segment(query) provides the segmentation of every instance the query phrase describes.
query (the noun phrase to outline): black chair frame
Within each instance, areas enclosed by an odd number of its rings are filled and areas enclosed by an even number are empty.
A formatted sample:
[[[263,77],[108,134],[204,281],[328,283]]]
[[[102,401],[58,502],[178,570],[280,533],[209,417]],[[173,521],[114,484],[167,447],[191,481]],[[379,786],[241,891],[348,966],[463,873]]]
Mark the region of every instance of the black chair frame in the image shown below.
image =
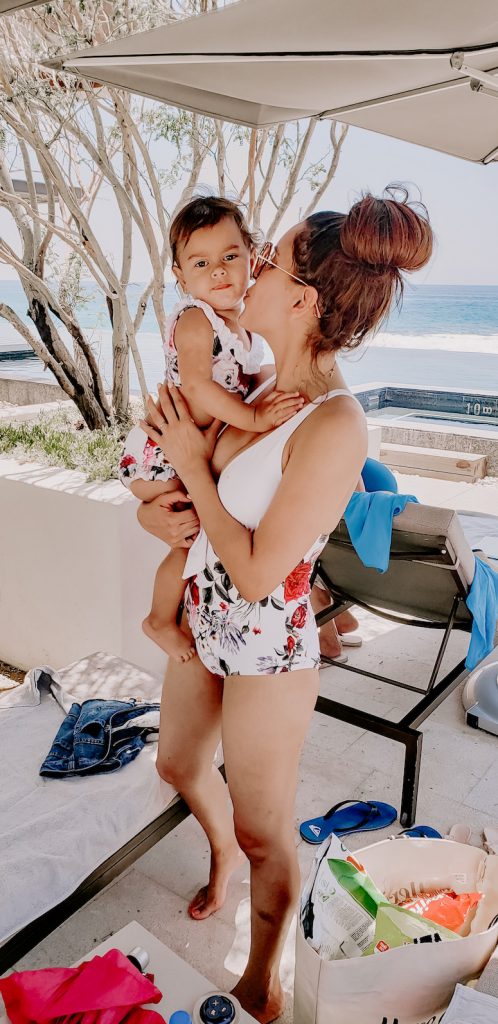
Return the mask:
[[[423,738],[420,726],[455,689],[466,675],[465,659],[461,660],[437,683],[442,660],[451,634],[455,628],[471,633],[472,619],[456,619],[467,594],[458,571],[458,563],[450,558],[447,546],[441,546],[439,550],[417,550],[391,553],[390,560],[424,561],[444,568],[454,577],[455,595],[449,615],[445,621],[428,620],[397,614],[366,603],[336,585],[330,578],[320,560],[316,562],[312,583],[318,577],[333,599],[330,607],[318,612],[315,618],[319,627],[355,604],[380,617],[399,624],[441,630],[443,634],[427,686],[418,687],[397,679],[322,657],[322,662],[422,695],[422,697],[407,714],[395,722],[320,695],[314,709],[320,713],[403,744],[405,751],[401,804],[399,819],[403,827],[409,827],[415,822]],[[341,544],[340,540],[330,538],[332,543]]]

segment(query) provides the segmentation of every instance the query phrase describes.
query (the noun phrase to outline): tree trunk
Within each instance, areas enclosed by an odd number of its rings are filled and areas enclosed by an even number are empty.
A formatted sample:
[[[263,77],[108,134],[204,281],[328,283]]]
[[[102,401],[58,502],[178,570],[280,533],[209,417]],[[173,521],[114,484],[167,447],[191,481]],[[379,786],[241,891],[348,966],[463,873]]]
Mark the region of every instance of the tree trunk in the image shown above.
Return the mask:
[[[69,394],[80,412],[90,430],[103,429],[111,423],[110,415],[102,408],[93,391],[78,370],[74,362],[65,360],[60,356],[60,346],[57,346],[55,338],[56,333],[46,307],[37,299],[31,298],[28,313],[34,324],[46,350],[56,361],[58,367],[51,367],[59,384],[65,392]]]
[[[126,423],[129,415],[129,347],[128,336],[125,326],[119,302],[119,300],[113,302],[113,314],[112,318],[113,328],[112,340],[113,358],[113,389],[112,404],[117,423]]]

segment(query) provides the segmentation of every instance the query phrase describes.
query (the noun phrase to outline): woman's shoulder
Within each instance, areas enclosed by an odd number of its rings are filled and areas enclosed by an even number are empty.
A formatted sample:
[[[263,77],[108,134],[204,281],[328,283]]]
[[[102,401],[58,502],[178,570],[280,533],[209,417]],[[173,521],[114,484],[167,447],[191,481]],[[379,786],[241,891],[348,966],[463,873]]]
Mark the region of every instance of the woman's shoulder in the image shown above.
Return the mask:
[[[367,433],[367,425],[364,411],[360,403],[348,389],[341,389],[331,393],[324,399],[318,402],[315,409],[305,418],[294,435],[295,446],[308,451],[312,448],[327,451],[331,444],[341,443],[347,441],[348,445],[357,445],[361,447],[366,443]]]
[[[287,470],[291,470],[296,477],[311,480],[319,480],[322,486],[326,480],[332,489],[336,486],[337,473],[347,475],[353,466],[359,466],[358,475],[367,455],[367,428],[365,415],[360,403],[347,391],[318,404],[300,424],[288,440],[283,453],[283,466]]]

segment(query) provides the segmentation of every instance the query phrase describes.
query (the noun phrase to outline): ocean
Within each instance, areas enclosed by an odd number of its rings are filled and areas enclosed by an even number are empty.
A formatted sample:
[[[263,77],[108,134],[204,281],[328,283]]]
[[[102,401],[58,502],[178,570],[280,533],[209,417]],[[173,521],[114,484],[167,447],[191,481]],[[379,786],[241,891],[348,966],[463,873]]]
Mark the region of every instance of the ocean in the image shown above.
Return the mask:
[[[407,284],[401,311],[393,310],[388,321],[376,338],[342,359],[343,370],[350,385],[372,382],[442,386],[464,391],[485,389],[498,393],[498,286],[439,286]],[[84,288],[85,301],[78,314],[79,320],[92,342],[106,382],[110,383],[111,348],[106,310],[102,297],[89,285]],[[163,376],[163,356],[153,309],[149,307],[143,321],[138,341],[148,385],[152,390]],[[28,359],[0,359],[0,375],[48,380],[48,372],[34,355]],[[30,325],[26,312],[26,300],[19,283],[0,280],[0,301],[8,304]],[[20,342],[20,337],[5,320],[0,319],[0,350],[9,341]],[[178,299],[174,285],[167,285],[165,300],[166,309],[170,310]],[[128,287],[132,310],[142,291],[140,283]],[[132,364],[130,378],[132,391],[139,393],[137,378]]]

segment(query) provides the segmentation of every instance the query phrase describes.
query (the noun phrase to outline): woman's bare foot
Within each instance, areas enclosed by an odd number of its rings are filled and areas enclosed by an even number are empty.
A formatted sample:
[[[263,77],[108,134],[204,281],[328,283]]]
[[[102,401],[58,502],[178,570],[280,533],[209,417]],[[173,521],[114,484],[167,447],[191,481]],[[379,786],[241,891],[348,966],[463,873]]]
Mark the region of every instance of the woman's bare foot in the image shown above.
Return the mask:
[[[245,856],[237,845],[227,853],[216,855],[212,854],[209,880],[208,884],[200,889],[189,904],[188,911],[190,916],[195,920],[204,920],[221,908],[225,901],[228,883],[233,872],[245,861]]]
[[[142,623],[143,632],[174,660],[180,663],[188,661],[195,655],[196,651],[191,638],[186,634],[175,624],[160,621],[151,612]]]
[[[250,984],[241,978],[232,991],[241,1004],[244,1010],[262,1024],[270,1024],[278,1018],[283,1013],[285,1006],[285,995],[279,982],[271,992],[258,994],[254,985]]]

